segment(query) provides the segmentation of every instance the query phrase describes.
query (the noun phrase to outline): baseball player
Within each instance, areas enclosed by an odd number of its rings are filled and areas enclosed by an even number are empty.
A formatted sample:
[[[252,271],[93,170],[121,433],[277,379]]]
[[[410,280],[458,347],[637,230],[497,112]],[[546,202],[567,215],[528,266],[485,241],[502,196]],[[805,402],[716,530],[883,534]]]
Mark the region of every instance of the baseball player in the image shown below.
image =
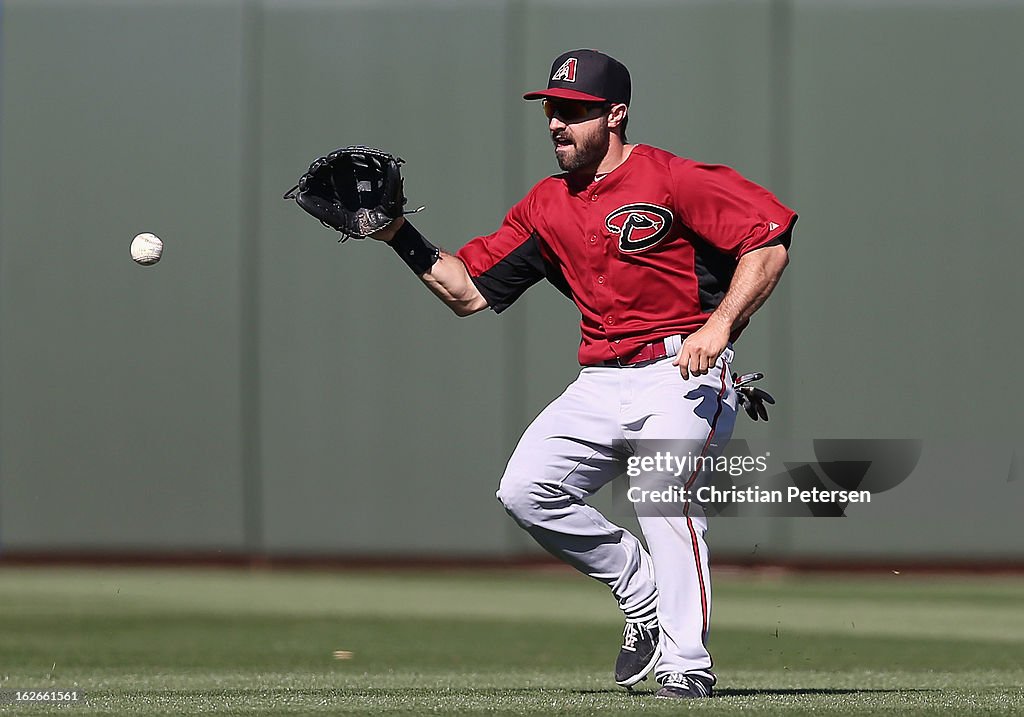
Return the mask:
[[[703,164],[648,145],[628,143],[626,135],[631,89],[628,68],[606,54],[582,48],[561,54],[552,64],[547,88],[523,95],[526,100],[541,100],[560,173],[540,181],[510,210],[495,233],[475,238],[455,254],[440,251],[401,216],[373,237],[390,244],[433,293],[461,317],[487,309],[502,313],[531,286],[545,278],[574,303],[581,313],[580,376],[532,421],[510,459],[496,494],[509,514],[546,550],[609,587],[626,619],[623,642],[615,668],[615,682],[629,689],[654,669],[662,698],[709,698],[716,680],[707,646],[711,600],[705,514],[695,503],[676,513],[638,515],[646,544],[587,504],[586,498],[622,474],[631,447],[646,439],[687,439],[705,447],[729,440],[738,408],[732,379],[733,341],[773,290],[785,267],[796,214],[767,191],[726,166]]]

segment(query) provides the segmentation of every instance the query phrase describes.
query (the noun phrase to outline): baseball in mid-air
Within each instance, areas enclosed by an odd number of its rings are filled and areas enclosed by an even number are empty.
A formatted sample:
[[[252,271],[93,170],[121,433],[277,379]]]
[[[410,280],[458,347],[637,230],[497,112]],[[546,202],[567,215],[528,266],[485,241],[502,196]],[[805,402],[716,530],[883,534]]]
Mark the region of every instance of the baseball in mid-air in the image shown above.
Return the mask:
[[[132,259],[137,263],[141,265],[151,265],[157,263],[161,258],[163,250],[163,243],[161,239],[152,233],[144,232],[134,237],[130,248]]]

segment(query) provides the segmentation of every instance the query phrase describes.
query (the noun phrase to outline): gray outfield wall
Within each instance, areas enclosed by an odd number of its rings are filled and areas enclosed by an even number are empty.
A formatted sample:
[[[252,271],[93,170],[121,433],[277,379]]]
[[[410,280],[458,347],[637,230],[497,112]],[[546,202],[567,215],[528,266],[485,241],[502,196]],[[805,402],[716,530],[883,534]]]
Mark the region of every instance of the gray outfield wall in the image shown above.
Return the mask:
[[[381,246],[343,245],[280,197],[307,162],[330,147],[359,142],[387,147],[407,159],[406,188],[424,233],[450,249],[495,228],[507,207],[554,167],[543,118],[520,92],[543,84],[550,58],[567,47],[599,47],[625,61],[635,77],[630,139],[736,167],[800,210],[791,266],[780,288],[739,344],[739,368],[764,368],[780,403],[769,426],[740,423],[739,435],[755,439],[918,437],[940,446],[1022,446],[1020,280],[1024,106],[1024,2],[822,1],[635,2],[222,0],[126,1],[8,0],[0,4],[0,537],[5,551],[224,551],[228,553],[503,556],[535,550],[492,497],[500,472],[523,426],[575,375],[576,311],[549,287],[537,287],[501,317],[453,318]],[[846,520],[722,520],[711,535],[719,556],[1024,559],[1023,482],[942,470],[877,508]],[[143,270],[128,260],[128,242],[140,230],[158,233],[168,245],[163,263]]]

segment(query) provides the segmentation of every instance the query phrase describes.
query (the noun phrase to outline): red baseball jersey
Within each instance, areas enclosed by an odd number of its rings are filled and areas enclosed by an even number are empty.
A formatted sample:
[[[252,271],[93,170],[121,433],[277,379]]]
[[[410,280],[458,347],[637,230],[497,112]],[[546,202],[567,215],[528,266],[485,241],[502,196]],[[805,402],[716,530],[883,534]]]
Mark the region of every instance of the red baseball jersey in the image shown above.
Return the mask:
[[[484,298],[497,313],[507,308],[529,287],[545,278],[576,304],[581,313],[580,365],[594,365],[617,358],[627,360],[646,344],[673,334],[690,334],[704,324],[725,295],[738,260],[744,253],[777,243],[788,247],[797,215],[770,192],[726,166],[704,164],[646,145],[636,145],[624,163],[597,181],[578,187],[563,173],[542,180],[510,210],[496,233],[474,239],[457,252]]]

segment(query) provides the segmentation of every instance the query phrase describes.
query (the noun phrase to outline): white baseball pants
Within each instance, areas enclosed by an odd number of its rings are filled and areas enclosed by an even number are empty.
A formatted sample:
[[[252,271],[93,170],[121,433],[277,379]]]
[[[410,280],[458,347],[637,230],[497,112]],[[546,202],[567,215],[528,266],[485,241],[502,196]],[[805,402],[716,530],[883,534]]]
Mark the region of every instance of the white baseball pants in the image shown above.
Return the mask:
[[[684,515],[677,505],[671,515],[650,516],[649,504],[638,518],[649,552],[631,532],[618,526],[584,501],[611,480],[624,476],[626,461],[640,440],[664,439],[725,444],[732,432],[736,415],[736,397],[731,378],[732,349],[727,349],[707,375],[683,380],[671,356],[645,365],[621,367],[584,367],[575,382],[540,413],[523,435],[506,468],[497,495],[509,514],[546,550],[586,574],[608,585],[628,620],[650,619],[656,612],[661,628],[661,657],[654,670],[657,678],[676,672],[698,673],[714,680],[711,657],[706,646],[711,608],[711,586],[705,537],[707,521],[699,505],[691,504]]]

